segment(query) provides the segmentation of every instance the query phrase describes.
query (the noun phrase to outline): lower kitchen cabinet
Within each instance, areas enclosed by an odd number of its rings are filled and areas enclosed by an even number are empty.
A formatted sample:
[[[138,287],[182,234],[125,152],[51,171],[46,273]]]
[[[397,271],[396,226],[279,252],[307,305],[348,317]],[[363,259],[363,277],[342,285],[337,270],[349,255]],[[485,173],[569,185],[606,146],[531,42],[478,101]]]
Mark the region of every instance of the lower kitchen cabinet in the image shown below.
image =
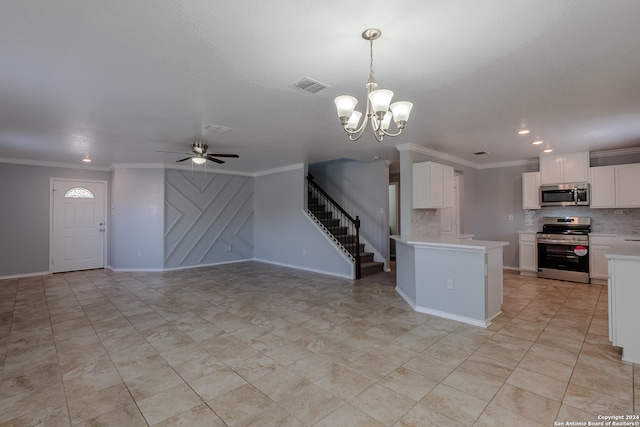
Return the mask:
[[[612,234],[592,234],[589,235],[589,260],[590,282],[593,284],[606,284],[609,277],[608,266],[608,261],[605,257],[605,254],[613,242],[616,236]]]
[[[521,275],[532,276],[537,276],[538,265],[537,260],[537,233],[532,231],[521,231],[519,234],[519,267]]]

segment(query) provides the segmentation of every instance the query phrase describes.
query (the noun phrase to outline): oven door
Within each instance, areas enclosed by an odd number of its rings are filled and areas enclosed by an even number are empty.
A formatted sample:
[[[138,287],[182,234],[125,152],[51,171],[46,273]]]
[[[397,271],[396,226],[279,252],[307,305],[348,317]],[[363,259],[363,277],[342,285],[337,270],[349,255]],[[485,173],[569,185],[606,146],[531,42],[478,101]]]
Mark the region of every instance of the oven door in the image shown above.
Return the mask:
[[[589,258],[587,245],[572,243],[544,243],[538,242],[538,269],[545,269],[562,270],[586,273],[589,273]]]

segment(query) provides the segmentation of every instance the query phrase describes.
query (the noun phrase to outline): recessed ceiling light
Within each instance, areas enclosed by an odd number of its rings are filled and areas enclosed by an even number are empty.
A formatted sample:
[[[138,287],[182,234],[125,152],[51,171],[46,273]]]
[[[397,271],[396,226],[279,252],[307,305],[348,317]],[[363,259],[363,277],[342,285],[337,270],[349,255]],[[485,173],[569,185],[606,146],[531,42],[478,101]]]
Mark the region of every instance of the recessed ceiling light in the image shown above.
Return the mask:
[[[517,132],[519,133],[517,134],[522,135],[526,135],[530,133],[530,130],[526,129],[523,129]]]
[[[92,160],[90,158],[86,157],[81,160],[86,163],[91,163]]]
[[[543,153],[549,153],[553,151],[553,149],[549,148],[545,149],[544,148]]]
[[[540,139],[536,139],[538,140],[535,140],[531,143],[534,145],[539,145],[543,143],[544,142]]]

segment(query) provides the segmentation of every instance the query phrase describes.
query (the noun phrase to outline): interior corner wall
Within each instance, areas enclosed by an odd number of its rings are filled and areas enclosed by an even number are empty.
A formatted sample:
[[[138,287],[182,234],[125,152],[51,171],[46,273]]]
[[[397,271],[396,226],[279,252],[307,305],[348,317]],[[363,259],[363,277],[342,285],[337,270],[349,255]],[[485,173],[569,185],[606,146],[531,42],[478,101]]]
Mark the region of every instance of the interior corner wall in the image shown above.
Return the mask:
[[[163,269],[164,186],[164,170],[159,168],[138,169],[134,168],[118,168],[113,171],[111,196],[111,203],[108,210],[111,225],[110,266],[116,270],[159,270]]]
[[[256,260],[344,277],[352,277],[352,263],[346,260],[339,250],[327,239],[323,233],[304,213],[306,190],[305,168],[301,167],[291,170],[263,175],[255,177],[254,212],[254,251]]]
[[[316,183],[353,217],[359,216],[361,223],[360,234],[384,257],[388,257],[389,228],[387,211],[388,201],[388,168],[384,161],[362,162],[344,159],[317,163],[309,165],[309,171],[313,176]]]
[[[503,248],[503,263],[505,267],[518,268],[519,264],[518,253],[518,231],[526,230],[525,217],[522,207],[522,173],[531,171],[528,165],[513,166],[478,170],[478,184],[476,188],[476,196],[479,201],[478,208],[475,213],[476,226],[474,239],[481,240],[488,240],[509,242],[509,245]]]
[[[50,178],[98,180],[110,182],[110,172],[95,170],[0,163],[0,234],[0,277],[40,274],[49,272]]]
[[[164,207],[165,213],[164,240],[165,244],[164,257],[165,268],[171,268],[214,264],[254,258],[253,238],[254,234],[254,178],[245,176],[209,172],[205,173],[182,170],[165,170],[164,192],[165,196]]]

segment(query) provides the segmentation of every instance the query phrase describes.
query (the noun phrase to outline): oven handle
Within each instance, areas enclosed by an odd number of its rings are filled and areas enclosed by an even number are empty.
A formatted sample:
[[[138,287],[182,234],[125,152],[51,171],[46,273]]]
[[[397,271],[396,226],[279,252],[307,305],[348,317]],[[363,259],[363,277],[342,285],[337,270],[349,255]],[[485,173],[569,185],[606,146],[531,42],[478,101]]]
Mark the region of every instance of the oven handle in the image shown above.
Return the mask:
[[[587,242],[583,242],[571,241],[572,242],[562,240],[544,239],[539,239],[538,238],[537,243],[550,244],[568,245],[583,246],[588,247],[588,243]]]

